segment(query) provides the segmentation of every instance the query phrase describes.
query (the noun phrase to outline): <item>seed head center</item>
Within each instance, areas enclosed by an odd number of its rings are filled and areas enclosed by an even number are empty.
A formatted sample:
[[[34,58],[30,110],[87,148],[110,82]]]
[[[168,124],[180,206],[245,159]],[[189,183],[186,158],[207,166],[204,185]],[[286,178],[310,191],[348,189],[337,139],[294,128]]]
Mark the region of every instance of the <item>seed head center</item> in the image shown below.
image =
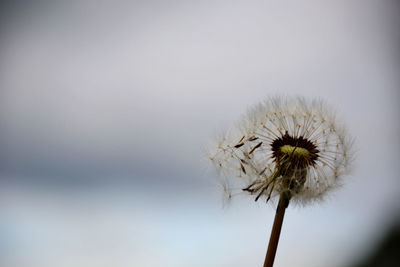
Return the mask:
[[[319,156],[319,151],[316,145],[312,142],[302,136],[296,137],[290,136],[287,131],[283,136],[274,140],[271,144],[274,159],[277,164],[282,164],[281,160],[285,161],[289,160],[297,168],[303,168],[314,165]]]
[[[280,151],[285,154],[291,156],[307,158],[311,157],[310,156],[310,152],[306,149],[301,147],[297,147],[289,145],[284,145],[280,147]]]

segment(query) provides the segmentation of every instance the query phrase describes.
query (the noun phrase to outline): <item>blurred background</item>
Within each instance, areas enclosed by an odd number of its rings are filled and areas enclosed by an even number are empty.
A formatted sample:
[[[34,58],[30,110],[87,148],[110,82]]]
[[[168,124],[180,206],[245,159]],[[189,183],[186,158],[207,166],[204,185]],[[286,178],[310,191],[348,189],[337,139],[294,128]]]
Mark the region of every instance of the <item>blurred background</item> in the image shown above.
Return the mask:
[[[275,93],[324,98],[333,106],[356,138],[358,151],[353,175],[347,178],[346,185],[322,202],[305,208],[288,207],[275,263],[276,267],[293,266],[302,267],[395,266],[399,248],[400,194],[399,166],[400,152],[400,74],[400,2],[395,0],[279,1],[163,1],[159,0],[129,1],[72,0],[68,1],[21,1],[1,1],[0,16],[0,266],[8,267],[203,266],[262,266],[275,212],[274,206],[248,198],[237,199],[226,209],[205,154],[209,142],[221,131],[228,129],[248,107]]]

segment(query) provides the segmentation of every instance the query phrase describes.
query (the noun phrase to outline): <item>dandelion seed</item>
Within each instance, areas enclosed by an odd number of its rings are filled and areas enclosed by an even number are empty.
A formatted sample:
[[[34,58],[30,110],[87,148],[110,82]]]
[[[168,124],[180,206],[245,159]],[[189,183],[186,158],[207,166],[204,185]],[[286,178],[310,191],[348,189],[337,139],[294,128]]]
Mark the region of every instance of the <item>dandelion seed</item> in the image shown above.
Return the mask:
[[[234,146],[235,148],[239,148],[244,145],[244,143],[240,143]]]
[[[279,237],[280,229],[286,207],[292,202],[296,203],[305,204],[322,197],[329,191],[341,185],[341,178],[348,173],[352,160],[352,138],[348,136],[343,126],[338,123],[334,115],[324,102],[320,100],[307,100],[301,97],[293,98],[285,98],[275,97],[253,107],[241,121],[238,128],[219,142],[220,145],[210,157],[217,167],[226,173],[228,177],[225,188],[240,188],[251,195],[255,195],[255,201],[263,197],[267,200],[279,197],[278,207],[266,259],[264,266],[272,266]],[[239,174],[242,179],[235,179]],[[226,163],[221,165],[220,161]],[[258,143],[254,144],[255,139]]]
[[[258,148],[262,145],[262,142],[259,143],[251,149],[249,153],[247,154],[251,154]]]

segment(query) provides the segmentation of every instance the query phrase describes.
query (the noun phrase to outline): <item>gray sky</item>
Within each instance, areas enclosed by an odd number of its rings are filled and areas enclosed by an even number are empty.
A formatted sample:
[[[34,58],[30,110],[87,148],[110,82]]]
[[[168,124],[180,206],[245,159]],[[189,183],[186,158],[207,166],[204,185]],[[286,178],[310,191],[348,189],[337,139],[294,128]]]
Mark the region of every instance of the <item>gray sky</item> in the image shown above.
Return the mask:
[[[208,142],[235,122],[248,106],[276,93],[325,98],[336,110],[357,140],[358,154],[354,173],[345,186],[322,204],[302,209],[290,208],[286,219],[275,266],[342,266],[363,255],[399,213],[399,109],[400,61],[399,4],[395,1],[284,1],[84,1],[3,4],[0,49],[0,182],[0,211],[5,219],[0,225],[0,235],[7,236],[0,244],[0,254],[5,266],[160,266],[161,262],[166,266],[230,266],[261,265],[275,210],[270,205],[254,204],[252,199],[239,200],[226,210],[221,209],[220,195],[213,183],[204,155]]]

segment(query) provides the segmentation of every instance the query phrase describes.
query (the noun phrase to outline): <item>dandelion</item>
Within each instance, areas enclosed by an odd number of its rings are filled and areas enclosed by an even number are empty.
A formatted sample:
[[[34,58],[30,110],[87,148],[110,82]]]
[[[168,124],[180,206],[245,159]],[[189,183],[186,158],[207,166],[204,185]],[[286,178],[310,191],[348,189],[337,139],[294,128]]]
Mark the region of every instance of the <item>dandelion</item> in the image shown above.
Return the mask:
[[[222,184],[225,194],[230,198],[235,195],[247,193],[254,196],[255,201],[263,198],[267,202],[271,199],[279,199],[274,222],[264,266],[272,266],[275,255],[285,211],[289,203],[306,204],[321,198],[329,191],[336,188],[342,184],[341,178],[348,173],[352,158],[352,147],[353,139],[349,137],[344,127],[338,123],[333,113],[322,100],[307,100],[301,97],[291,98],[273,97],[250,109],[235,129],[219,140],[215,150],[209,157],[221,173],[224,180]]]

